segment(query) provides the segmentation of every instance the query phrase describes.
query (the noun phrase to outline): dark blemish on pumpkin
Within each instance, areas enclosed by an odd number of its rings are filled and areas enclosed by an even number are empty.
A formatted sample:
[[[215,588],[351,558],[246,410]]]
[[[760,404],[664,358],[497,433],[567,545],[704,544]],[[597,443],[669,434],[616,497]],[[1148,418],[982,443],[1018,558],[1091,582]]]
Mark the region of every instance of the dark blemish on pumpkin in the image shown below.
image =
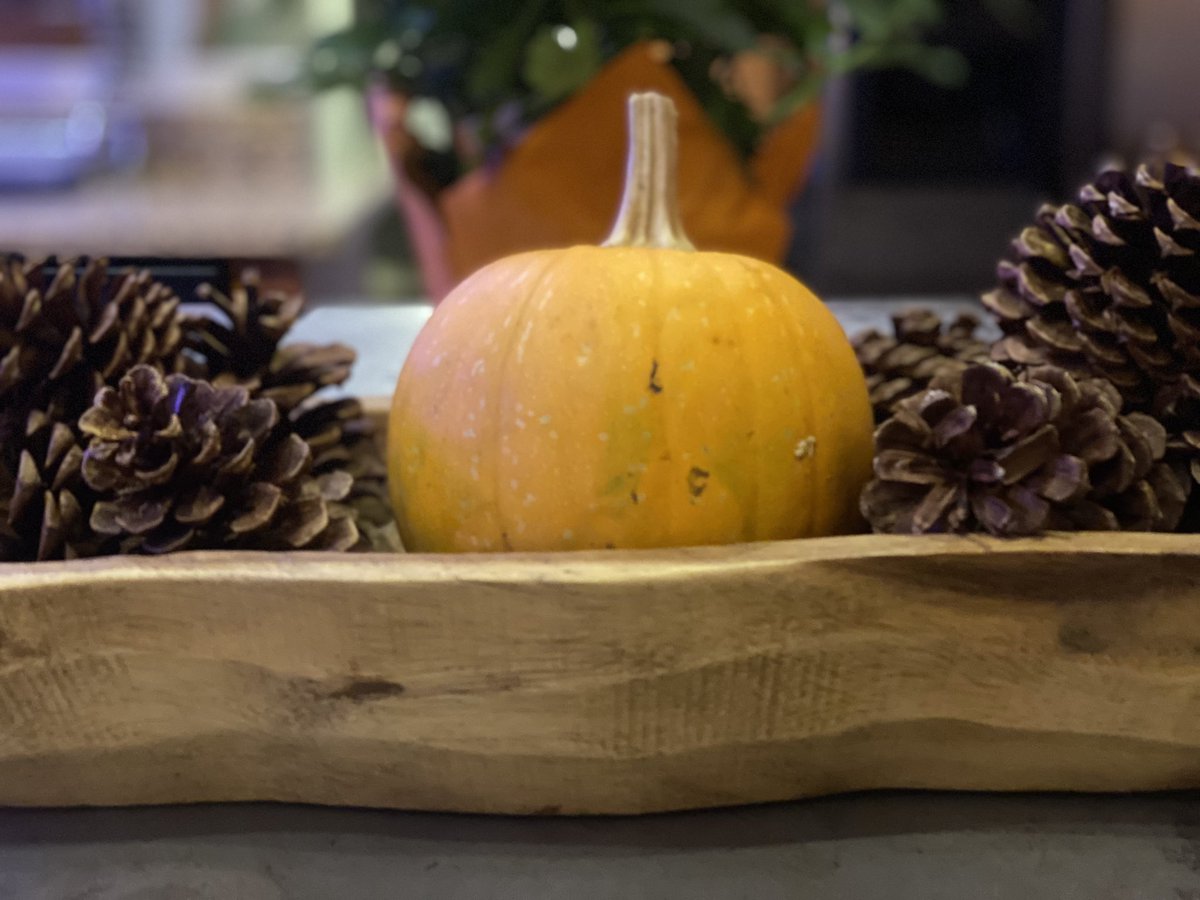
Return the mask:
[[[615,544],[611,542],[607,542],[605,545],[605,549],[610,550],[614,550],[616,549]]]
[[[687,476],[688,489],[692,496],[696,498],[700,497],[705,490],[710,473],[702,468],[696,467],[692,467]]]
[[[1061,647],[1070,652],[1089,654],[1097,654],[1107,650],[1109,642],[1097,635],[1084,625],[1065,623],[1058,629],[1058,641]]]
[[[638,493],[635,489],[629,493],[634,504],[638,504],[640,501]]]
[[[335,700],[348,700],[354,702],[360,702],[394,696],[398,696],[405,693],[405,687],[401,684],[384,679],[352,679],[344,686],[325,695],[326,699]]]
[[[657,394],[663,392],[663,386],[657,380],[659,365],[655,358],[652,362],[652,366],[649,377],[648,387],[651,392]]]
[[[507,531],[502,531],[501,538],[502,545],[505,551],[512,551],[513,548]]]

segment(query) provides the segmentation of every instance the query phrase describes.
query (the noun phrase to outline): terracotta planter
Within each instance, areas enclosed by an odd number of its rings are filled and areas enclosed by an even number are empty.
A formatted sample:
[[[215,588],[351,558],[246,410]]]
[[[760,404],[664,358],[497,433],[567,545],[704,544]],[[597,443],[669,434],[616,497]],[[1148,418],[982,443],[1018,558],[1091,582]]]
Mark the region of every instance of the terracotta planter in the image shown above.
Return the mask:
[[[769,133],[746,167],[655,44],[638,44],[608,64],[585,89],[538,122],[496,168],[478,168],[448,187],[437,191],[423,175],[420,148],[403,127],[408,98],[379,88],[369,94],[371,119],[386,147],[397,182],[397,204],[408,225],[428,295],[437,301],[464,276],[492,260],[524,250],[599,242],[610,228],[619,198],[624,166],[626,98],[633,91],[654,90],[673,98],[679,112],[681,205],[686,229],[698,246],[748,255],[778,263],[783,259],[791,229],[786,206],[807,179],[818,141],[820,114],[817,105],[804,108]]]

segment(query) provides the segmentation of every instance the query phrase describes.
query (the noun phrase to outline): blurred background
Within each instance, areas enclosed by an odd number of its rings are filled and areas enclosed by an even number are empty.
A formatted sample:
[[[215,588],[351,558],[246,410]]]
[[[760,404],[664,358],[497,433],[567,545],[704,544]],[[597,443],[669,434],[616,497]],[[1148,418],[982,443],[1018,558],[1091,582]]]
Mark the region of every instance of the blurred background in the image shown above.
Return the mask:
[[[415,301],[452,279],[466,233],[463,185],[475,177],[499,177],[515,149],[585,95],[615,57],[638,40],[696,91],[711,127],[730,144],[727,183],[740,183],[756,202],[766,202],[753,178],[756,148],[783,122],[800,130],[789,152],[795,173],[774,200],[788,225],[778,255],[819,292],[835,296],[974,293],[991,286],[994,262],[1042,201],[1067,199],[1102,160],[1186,157],[1200,139],[1200,115],[1191,87],[1200,81],[1200,4],[1193,0],[887,0],[848,2],[633,2],[603,4],[539,3],[488,4],[294,0],[0,0],[0,248],[32,255],[84,253],[149,263],[178,281],[233,278],[250,265],[278,284],[303,288],[313,302]],[[766,91],[742,78],[759,63],[769,66]],[[722,90],[709,102],[704,79]]]

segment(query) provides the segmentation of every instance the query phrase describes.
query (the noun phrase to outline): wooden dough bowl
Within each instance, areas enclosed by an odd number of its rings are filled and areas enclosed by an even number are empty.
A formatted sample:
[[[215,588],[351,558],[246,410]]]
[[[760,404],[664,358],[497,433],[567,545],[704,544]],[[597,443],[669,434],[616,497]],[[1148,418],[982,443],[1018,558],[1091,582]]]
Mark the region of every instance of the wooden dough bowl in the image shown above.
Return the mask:
[[[0,566],[0,805],[78,805],[270,800],[420,809],[517,813],[636,813],[759,802],[870,788],[1117,791],[1200,787],[1200,540],[1183,535],[1077,534],[1026,540],[855,537],[669,551],[535,555],[423,556],[215,553]]]

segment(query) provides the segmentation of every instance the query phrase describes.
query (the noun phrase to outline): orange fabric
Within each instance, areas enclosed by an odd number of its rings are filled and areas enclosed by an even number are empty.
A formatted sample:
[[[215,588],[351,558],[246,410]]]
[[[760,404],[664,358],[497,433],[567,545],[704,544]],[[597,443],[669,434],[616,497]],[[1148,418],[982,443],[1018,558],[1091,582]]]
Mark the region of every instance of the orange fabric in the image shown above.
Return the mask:
[[[803,175],[815,141],[818,116],[809,110],[773,131],[764,147],[771,152],[751,168],[764,179],[764,186],[754,184],[729,143],[712,124],[682,79],[656,56],[652,44],[638,44],[614,59],[579,93],[534,125],[496,170],[476,170],[442,192],[438,201],[446,223],[447,251],[452,271],[460,279],[487,263],[523,250],[599,243],[610,229],[621,195],[626,144],[626,101],[632,91],[653,90],[671,97],[678,109],[681,207],[686,231],[700,249],[734,252],[777,263],[783,259],[790,228],[784,204]]]
[[[814,102],[800,109],[775,127],[764,137],[751,162],[753,176],[764,197],[777,206],[784,207],[798,194],[809,177],[818,149],[821,125],[821,107]]]

